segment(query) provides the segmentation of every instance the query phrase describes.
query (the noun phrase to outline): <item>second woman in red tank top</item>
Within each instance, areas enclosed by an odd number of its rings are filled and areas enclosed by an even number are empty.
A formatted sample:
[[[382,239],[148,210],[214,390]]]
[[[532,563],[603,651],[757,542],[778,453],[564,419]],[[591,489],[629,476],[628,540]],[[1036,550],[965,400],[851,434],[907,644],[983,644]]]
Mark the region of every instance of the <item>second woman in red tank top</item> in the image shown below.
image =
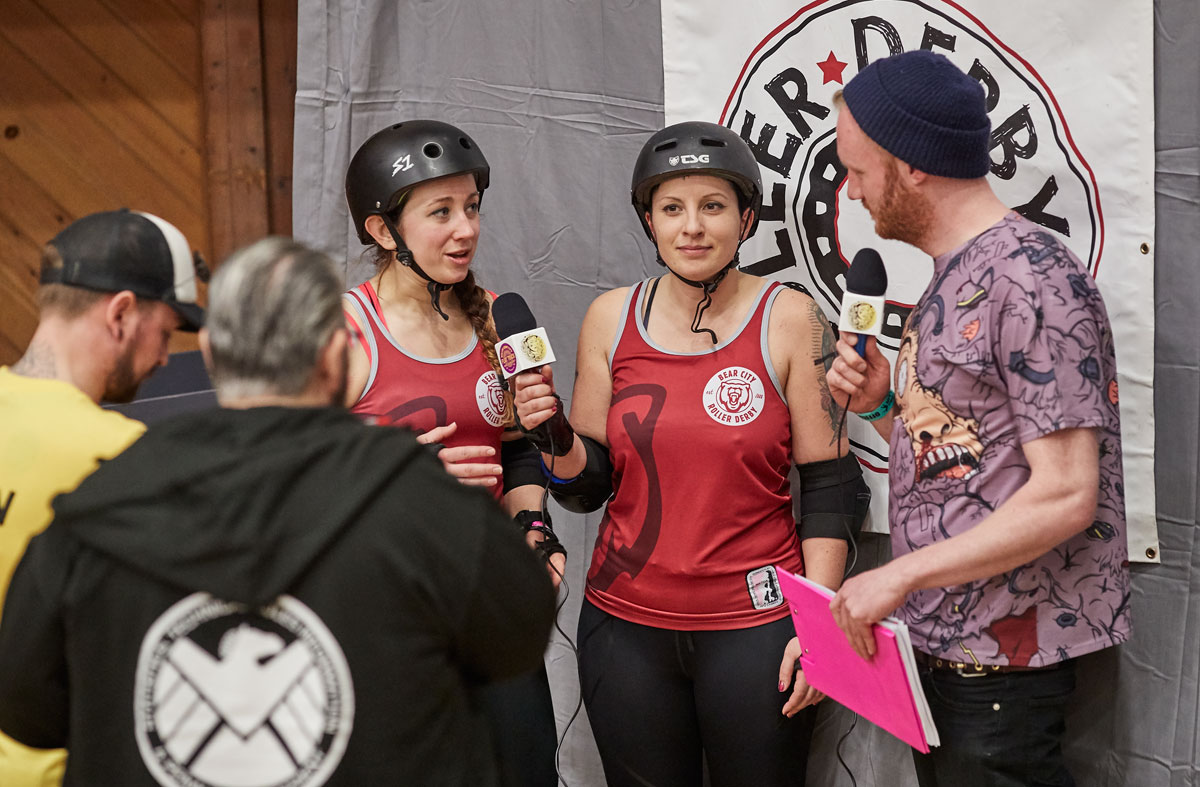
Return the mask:
[[[610,787],[699,784],[705,771],[713,787],[803,784],[815,703],[822,698],[794,667],[798,652],[775,567],[800,572],[834,589],[841,584],[848,548],[839,532],[797,536],[787,475],[793,462],[804,468],[843,461],[849,448],[824,376],[826,350],[834,344],[830,326],[811,297],[737,270],[739,246],[754,232],[762,204],[761,177],[752,151],[734,131],[710,123],[690,122],[667,127],[648,139],[633,171],[632,203],[667,272],[660,277],[605,293],[594,301],[582,323],[569,425],[555,411],[552,375],[518,375],[515,395],[520,422],[530,428],[543,423],[573,437],[569,452],[556,456],[551,491],[585,511],[611,492],[595,543],[579,625],[580,674],[584,700]]]

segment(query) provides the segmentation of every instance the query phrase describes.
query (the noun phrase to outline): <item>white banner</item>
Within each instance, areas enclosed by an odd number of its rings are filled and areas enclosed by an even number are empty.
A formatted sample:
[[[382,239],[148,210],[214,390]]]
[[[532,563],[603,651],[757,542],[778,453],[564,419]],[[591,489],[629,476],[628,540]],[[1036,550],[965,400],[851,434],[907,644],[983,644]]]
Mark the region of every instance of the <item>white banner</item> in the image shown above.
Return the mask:
[[[920,48],[941,52],[985,85],[993,130],[991,185],[1004,202],[1060,237],[1088,267],[1104,295],[1114,330],[1118,360],[1130,559],[1158,562],[1154,477],[1153,348],[1154,339],[1153,54],[1151,0],[1096,4],[1093,0],[960,0],[818,0],[803,6],[778,0],[738,3],[715,0],[661,0],[666,122],[707,119],[737,130],[753,149],[762,170],[765,196],[761,226],[742,251],[743,271],[804,284],[836,323],[846,268],[858,249],[873,246],[886,260],[890,284],[881,345],[894,354],[905,316],[932,276],[932,260],[913,247],[876,237],[868,211],[843,193],[844,171],[835,153],[833,94],[869,62],[892,53]],[[867,424],[851,418],[851,439],[875,491],[870,529],[886,533],[886,445]]]

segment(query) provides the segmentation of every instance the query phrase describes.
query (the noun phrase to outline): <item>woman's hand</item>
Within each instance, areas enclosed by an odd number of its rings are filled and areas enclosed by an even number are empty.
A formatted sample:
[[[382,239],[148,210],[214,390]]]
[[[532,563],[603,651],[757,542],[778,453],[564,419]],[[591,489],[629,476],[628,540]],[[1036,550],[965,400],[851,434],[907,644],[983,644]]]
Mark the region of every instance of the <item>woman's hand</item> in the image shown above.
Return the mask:
[[[547,570],[556,592],[559,587],[565,572],[566,554],[562,553],[557,553],[550,556],[547,560]],[[538,550],[539,543],[545,539],[545,534],[533,529],[526,533],[526,540],[531,549]]]
[[[782,713],[789,718],[807,706],[817,704],[827,696],[808,685],[804,677],[803,671],[798,668],[798,659],[803,653],[797,637],[793,637],[786,646],[779,672],[779,692],[785,691],[792,685],[792,694],[782,708]]]
[[[547,421],[556,411],[559,405],[559,401],[555,394],[552,369],[548,365],[542,367],[537,371],[524,372],[511,379],[513,395],[517,416],[524,430],[529,431]]]
[[[447,472],[464,485],[472,486],[493,487],[498,484],[502,477],[503,469],[497,461],[489,462],[477,462],[469,460],[484,459],[495,456],[495,449],[489,446],[463,446],[443,447],[438,450],[437,455]],[[418,436],[416,441],[423,445],[441,444],[444,440],[453,435],[457,428],[456,421],[444,426],[436,427]]]

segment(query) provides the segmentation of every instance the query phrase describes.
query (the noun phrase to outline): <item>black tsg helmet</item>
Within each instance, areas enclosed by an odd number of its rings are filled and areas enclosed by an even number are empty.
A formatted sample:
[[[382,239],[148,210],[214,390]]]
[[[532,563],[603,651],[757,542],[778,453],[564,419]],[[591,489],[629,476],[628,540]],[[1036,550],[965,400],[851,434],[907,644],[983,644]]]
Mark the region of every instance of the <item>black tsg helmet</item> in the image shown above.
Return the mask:
[[[655,186],[672,177],[685,174],[709,174],[726,179],[733,183],[740,196],[739,209],[751,208],[754,212],[749,235],[753,235],[758,225],[762,203],[762,190],[760,170],[751,150],[740,136],[724,126],[702,121],[689,121],[668,126],[652,135],[642,148],[633,171],[631,190],[631,200],[646,234],[654,239],[644,216],[649,211],[651,194]]]
[[[469,173],[474,175],[480,194],[489,186],[490,168],[483,154],[470,136],[455,126],[435,120],[410,120],[390,126],[373,135],[360,146],[350,162],[345,179],[346,196],[352,220],[361,242],[370,246],[374,241],[364,226],[368,216],[389,214],[396,208],[403,194],[417,184],[450,175]]]

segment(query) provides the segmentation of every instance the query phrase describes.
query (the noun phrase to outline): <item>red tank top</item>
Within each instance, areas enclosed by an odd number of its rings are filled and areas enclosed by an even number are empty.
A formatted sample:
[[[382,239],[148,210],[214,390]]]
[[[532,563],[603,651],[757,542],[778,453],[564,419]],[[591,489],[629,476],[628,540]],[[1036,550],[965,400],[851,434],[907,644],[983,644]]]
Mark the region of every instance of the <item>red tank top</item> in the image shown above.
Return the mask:
[[[444,444],[448,447],[485,444],[495,449],[495,461],[499,461],[505,402],[498,378],[485,356],[476,336],[462,352],[448,358],[422,358],[403,349],[386,327],[375,291],[369,280],[344,295],[346,308],[364,328],[364,339],[370,360],[370,372],[364,391],[350,410],[369,422],[405,426],[419,434],[455,421],[458,429]],[[502,482],[490,488],[498,500],[502,495]]]
[[[710,351],[693,354],[672,353],[653,344],[638,318],[644,311],[646,281],[633,287],[625,304],[610,363],[613,385],[606,432],[614,468],[615,498],[608,503],[599,531],[588,576],[587,597],[598,607],[622,619],[654,627],[685,630],[737,629],[767,623],[788,614],[775,577],[774,566],[802,572],[802,562],[795,532],[788,475],[791,462],[791,432],[789,411],[767,352],[767,316],[782,285],[765,284],[739,331]]]

